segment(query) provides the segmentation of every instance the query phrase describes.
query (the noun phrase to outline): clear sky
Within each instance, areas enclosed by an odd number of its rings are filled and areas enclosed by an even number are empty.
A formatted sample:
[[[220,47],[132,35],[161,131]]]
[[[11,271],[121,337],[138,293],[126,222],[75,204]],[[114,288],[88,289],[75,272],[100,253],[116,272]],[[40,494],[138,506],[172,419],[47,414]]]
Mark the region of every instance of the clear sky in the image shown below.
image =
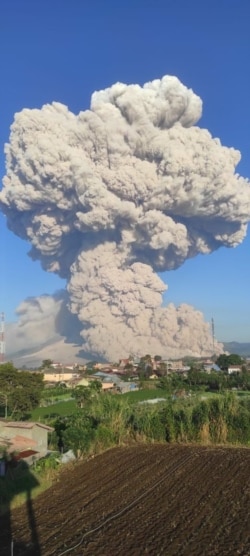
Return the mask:
[[[2,0],[0,8],[0,38],[1,80],[0,173],[4,176],[4,143],[8,141],[10,127],[14,114],[24,108],[38,108],[55,100],[65,104],[75,113],[88,108],[92,92],[109,86],[117,81],[141,84],[167,74],[176,76],[203,99],[203,116],[198,125],[206,128],[226,146],[233,146],[241,151],[242,158],[237,171],[245,177],[250,177],[250,107],[249,100],[250,78],[250,0],[125,0]],[[216,337],[222,341],[250,341],[250,298],[249,293],[250,231],[244,243],[235,249],[223,248],[208,256],[200,256],[188,261],[179,269],[164,276],[169,287],[164,300],[176,303],[187,302],[203,312],[206,319],[214,318]],[[33,263],[27,255],[30,246],[7,229],[4,217],[0,215],[0,244],[1,260],[0,283],[0,311],[5,311],[7,321],[15,320],[15,307],[28,296],[51,293],[65,285],[57,276],[42,271],[39,262]]]

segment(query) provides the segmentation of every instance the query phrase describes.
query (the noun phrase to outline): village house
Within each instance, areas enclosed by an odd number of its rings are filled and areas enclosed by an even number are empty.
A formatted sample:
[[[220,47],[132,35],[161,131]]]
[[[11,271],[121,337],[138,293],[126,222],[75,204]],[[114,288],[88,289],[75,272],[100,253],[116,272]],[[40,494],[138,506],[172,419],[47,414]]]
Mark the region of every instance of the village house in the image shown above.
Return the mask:
[[[52,368],[57,370],[64,369],[62,368],[69,370],[76,370],[78,367],[78,365],[74,363],[63,364],[60,362],[52,362],[49,368]]]
[[[128,393],[129,392],[136,391],[139,389],[137,384],[133,382],[127,382],[121,381],[117,387],[118,392],[119,392],[122,394]]]
[[[113,382],[109,382],[103,381],[102,384],[102,391],[110,391],[114,389],[115,385]]]
[[[85,377],[77,377],[79,378],[74,378],[68,381],[66,385],[69,388],[73,388],[81,386],[88,387],[91,381],[90,377],[89,379]]]
[[[163,360],[162,363],[164,363],[166,366],[167,371],[170,373],[178,371],[181,371],[183,368],[183,364],[182,360]],[[159,363],[161,363],[160,361]]]
[[[229,365],[228,370],[228,374],[238,373],[236,374],[238,374],[242,372],[242,366],[240,365]]]
[[[203,369],[207,374],[211,374],[210,373],[215,371],[217,372],[220,371],[220,367],[214,363],[212,362],[208,364],[208,363],[203,364]]]
[[[59,367],[49,370],[49,369],[44,371],[44,382],[47,383],[66,383],[70,381],[79,377],[80,376],[77,370],[73,369],[71,370],[65,367]]]
[[[52,432],[53,428],[44,424],[36,422],[9,421],[6,419],[0,419],[0,448],[2,452],[4,451],[10,454],[14,454],[18,455],[18,459],[24,459],[29,464],[42,457],[46,456],[48,449],[48,433]]]
[[[115,390],[123,394],[128,392],[133,391],[138,389],[138,385],[136,383],[132,382],[126,382],[120,379],[120,377],[114,374],[111,374],[100,371],[98,371],[92,376],[96,379],[100,380],[102,384],[102,390],[105,391],[110,391]]]
[[[131,364],[133,362],[128,358],[124,359],[120,359],[119,362],[119,367],[120,369],[124,369],[127,365]]]

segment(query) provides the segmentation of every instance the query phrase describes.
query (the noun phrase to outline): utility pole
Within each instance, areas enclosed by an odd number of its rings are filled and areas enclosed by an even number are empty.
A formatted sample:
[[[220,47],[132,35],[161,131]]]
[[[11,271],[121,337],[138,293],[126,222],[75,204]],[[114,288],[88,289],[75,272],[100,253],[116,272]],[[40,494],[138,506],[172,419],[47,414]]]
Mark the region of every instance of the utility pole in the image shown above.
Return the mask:
[[[212,341],[213,351],[214,351],[215,335],[214,320],[212,317],[211,321],[212,337]]]

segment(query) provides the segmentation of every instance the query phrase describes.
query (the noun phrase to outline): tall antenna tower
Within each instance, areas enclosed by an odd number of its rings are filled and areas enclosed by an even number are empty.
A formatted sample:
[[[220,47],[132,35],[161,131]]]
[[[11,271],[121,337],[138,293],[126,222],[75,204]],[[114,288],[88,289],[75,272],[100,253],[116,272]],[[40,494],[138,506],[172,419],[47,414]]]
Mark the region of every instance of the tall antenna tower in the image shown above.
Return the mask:
[[[212,338],[212,343],[213,349],[214,351],[215,337],[215,329],[214,324],[214,320],[212,317],[211,322]]]
[[[4,312],[1,312],[0,315],[0,364],[5,362],[5,317]]]

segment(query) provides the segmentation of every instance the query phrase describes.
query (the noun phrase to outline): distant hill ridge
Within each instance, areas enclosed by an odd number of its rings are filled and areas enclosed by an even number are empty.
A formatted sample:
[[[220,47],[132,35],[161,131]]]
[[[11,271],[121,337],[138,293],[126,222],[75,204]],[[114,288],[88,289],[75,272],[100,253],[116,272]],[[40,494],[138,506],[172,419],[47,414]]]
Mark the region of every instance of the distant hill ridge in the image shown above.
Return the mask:
[[[250,357],[250,342],[243,343],[234,341],[230,342],[223,342],[223,343],[225,350],[229,352],[230,353],[235,353],[243,357]]]

